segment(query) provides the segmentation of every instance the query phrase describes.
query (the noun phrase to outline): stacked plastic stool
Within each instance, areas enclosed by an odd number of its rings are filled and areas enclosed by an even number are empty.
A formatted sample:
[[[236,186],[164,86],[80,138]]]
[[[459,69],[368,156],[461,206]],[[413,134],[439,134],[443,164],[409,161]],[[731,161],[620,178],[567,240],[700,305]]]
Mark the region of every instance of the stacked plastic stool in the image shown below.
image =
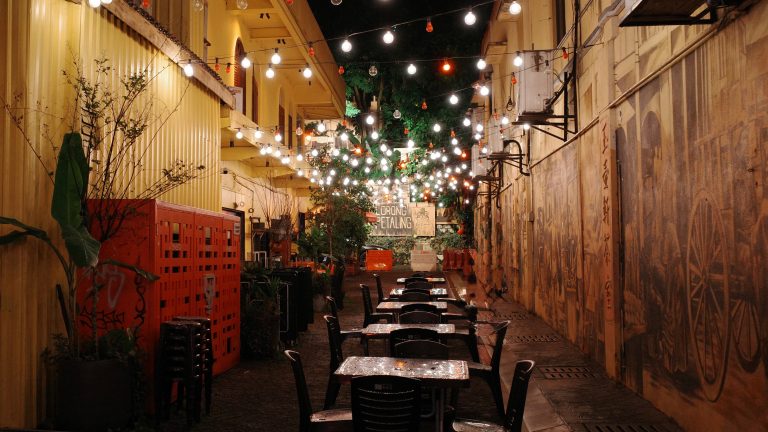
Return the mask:
[[[192,316],[177,316],[172,319],[175,321],[184,321],[197,323],[201,325],[203,329],[203,351],[204,357],[203,368],[203,384],[205,399],[205,413],[210,414],[212,399],[213,367],[215,360],[213,352],[212,333],[211,319],[206,317]]]
[[[176,384],[178,403],[183,404],[185,408],[188,426],[200,421],[200,409],[205,367],[204,343],[205,333],[203,326],[199,323],[191,321],[170,321],[160,324],[160,342],[156,378],[156,410],[159,421],[169,419],[174,386]]]

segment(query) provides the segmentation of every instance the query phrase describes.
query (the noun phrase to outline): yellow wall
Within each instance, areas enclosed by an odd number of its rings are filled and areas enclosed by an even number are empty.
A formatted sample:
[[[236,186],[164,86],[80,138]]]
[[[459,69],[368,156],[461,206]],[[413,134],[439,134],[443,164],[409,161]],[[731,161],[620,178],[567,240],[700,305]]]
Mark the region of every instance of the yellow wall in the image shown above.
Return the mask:
[[[10,102],[24,108],[24,125],[32,144],[40,153],[49,168],[53,167],[52,143],[57,146],[68,126],[72,95],[60,72],[71,67],[73,52],[82,58],[87,74],[92,74],[93,59],[103,55],[110,59],[114,70],[113,79],[149,66],[154,71],[159,71],[168,64],[168,59],[103,9],[95,10],[63,0],[15,0],[0,3],[0,30],[3,42],[0,46],[0,71],[1,95]],[[0,247],[0,402],[0,427],[31,427],[44,417],[45,383],[40,354],[50,343],[51,334],[62,331],[53,285],[65,282],[52,254],[38,242],[27,240],[18,244]],[[221,210],[219,163],[219,101],[210,91],[185,77],[178,66],[171,65],[151,84],[151,91],[158,102],[153,106],[154,114],[169,113],[180,100],[178,110],[158,133],[146,159],[145,169],[138,180],[138,185],[144,185],[158,177],[161,169],[177,159],[207,166],[203,176],[161,198],[167,201],[212,210]],[[0,215],[14,217],[55,234],[56,226],[48,215],[52,186],[43,169],[4,111],[0,116]],[[155,127],[144,133],[147,138],[159,130]]]

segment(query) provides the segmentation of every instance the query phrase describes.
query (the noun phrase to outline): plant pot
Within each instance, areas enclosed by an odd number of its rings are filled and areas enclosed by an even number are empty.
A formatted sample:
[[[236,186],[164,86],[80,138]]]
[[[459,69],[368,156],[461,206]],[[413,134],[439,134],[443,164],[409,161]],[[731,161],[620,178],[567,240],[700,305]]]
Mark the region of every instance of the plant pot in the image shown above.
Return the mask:
[[[322,313],[326,311],[326,304],[324,296],[321,294],[314,294],[313,299],[313,308],[314,312]]]
[[[250,317],[242,316],[243,320],[241,326],[241,347],[243,357],[247,359],[257,359],[272,358],[278,352],[280,340],[280,314],[265,313],[263,314],[256,314]]]
[[[132,413],[132,383],[130,366],[118,360],[83,361],[79,360],[63,360],[58,363],[55,396],[55,420],[57,429],[72,431],[97,432],[125,428],[130,424]]]

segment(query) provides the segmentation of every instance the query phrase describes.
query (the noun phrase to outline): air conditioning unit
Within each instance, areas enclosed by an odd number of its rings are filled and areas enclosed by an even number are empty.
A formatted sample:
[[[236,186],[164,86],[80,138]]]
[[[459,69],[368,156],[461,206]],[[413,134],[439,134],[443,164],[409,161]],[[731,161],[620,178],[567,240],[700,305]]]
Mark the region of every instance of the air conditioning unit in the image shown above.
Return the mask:
[[[488,129],[486,130],[486,134],[488,145],[489,152],[492,153],[503,152],[503,142],[501,128],[502,127],[500,119],[495,118],[498,116],[492,115],[488,123]]]
[[[517,100],[518,116],[529,114],[542,114],[547,112],[549,103],[553,96],[553,91],[554,79],[552,69],[551,53],[548,51],[528,51],[521,54],[523,61],[519,75],[520,76],[517,95]]]
[[[471,169],[475,176],[483,176],[487,174],[489,168],[486,157],[481,158],[480,146],[476,145],[471,148]]]

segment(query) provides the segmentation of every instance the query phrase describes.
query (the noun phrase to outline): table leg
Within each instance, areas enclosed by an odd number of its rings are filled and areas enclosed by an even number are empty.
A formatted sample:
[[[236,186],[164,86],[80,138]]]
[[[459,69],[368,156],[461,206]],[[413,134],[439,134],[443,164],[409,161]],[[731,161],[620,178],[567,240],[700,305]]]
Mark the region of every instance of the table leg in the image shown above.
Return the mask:
[[[363,346],[364,356],[369,356],[369,347],[368,338],[364,335],[362,335],[361,338]]]
[[[446,392],[445,388],[437,388],[437,399],[438,397],[437,406],[437,411],[435,414],[435,424],[436,432],[442,432],[444,427],[445,400],[446,398],[445,396]]]

